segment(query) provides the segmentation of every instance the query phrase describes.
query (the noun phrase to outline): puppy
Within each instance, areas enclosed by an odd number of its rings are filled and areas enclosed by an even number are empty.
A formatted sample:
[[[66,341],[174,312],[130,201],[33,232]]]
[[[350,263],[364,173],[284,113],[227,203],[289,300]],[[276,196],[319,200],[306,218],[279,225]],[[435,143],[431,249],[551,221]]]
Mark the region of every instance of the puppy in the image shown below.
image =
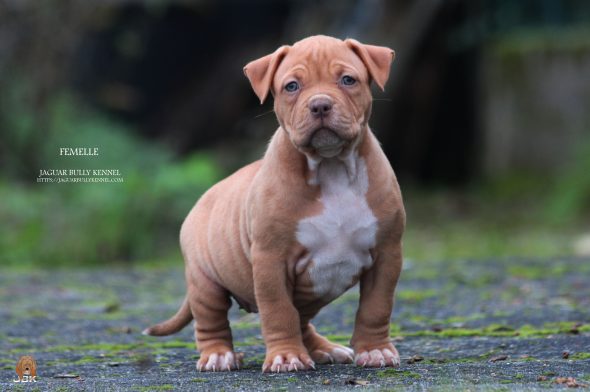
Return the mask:
[[[232,296],[246,311],[259,312],[266,351],[263,371],[284,372],[315,368],[315,363],[352,363],[367,367],[399,366],[399,356],[389,337],[389,325],[395,289],[402,265],[401,239],[405,224],[405,214],[400,191],[394,172],[368,125],[372,101],[370,86],[372,81],[383,90],[394,54],[389,48],[362,44],[353,39],[341,40],[324,36],[312,36],[289,46],[282,46],[273,53],[247,64],[244,71],[262,104],[271,92],[279,125],[262,159],[246,166],[214,186],[200,198],[181,226],[180,241],[185,263],[187,294],[176,316],[143,332],[150,335],[166,335],[179,331],[194,318],[197,347],[202,353],[196,367],[201,371],[239,370],[243,358],[234,352],[228,314]],[[350,348],[330,342],[316,331],[310,320],[325,306],[360,281],[360,299]]]

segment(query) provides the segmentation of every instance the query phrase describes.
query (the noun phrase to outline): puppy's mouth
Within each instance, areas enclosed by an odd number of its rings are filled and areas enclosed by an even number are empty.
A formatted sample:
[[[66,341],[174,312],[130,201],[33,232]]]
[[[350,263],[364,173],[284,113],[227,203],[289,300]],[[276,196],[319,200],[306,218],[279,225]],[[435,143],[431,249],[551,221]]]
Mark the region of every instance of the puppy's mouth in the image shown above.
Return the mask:
[[[322,127],[315,131],[312,135],[309,144],[321,157],[326,158],[331,158],[338,155],[342,150],[346,141],[340,137],[331,129]]]

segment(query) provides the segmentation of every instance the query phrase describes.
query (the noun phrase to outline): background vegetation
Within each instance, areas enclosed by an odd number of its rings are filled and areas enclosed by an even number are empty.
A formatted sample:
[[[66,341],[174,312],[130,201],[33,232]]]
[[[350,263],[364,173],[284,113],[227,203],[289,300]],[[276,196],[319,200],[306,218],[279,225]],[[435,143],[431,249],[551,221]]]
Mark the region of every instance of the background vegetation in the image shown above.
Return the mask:
[[[457,1],[443,1],[437,10],[410,2],[369,2],[384,14],[374,29],[364,31],[363,1],[321,2],[313,17],[308,6],[297,7],[294,1],[272,6],[258,1],[247,14],[280,21],[250,29],[246,21],[236,20],[210,1],[192,5],[171,1],[136,3],[62,2],[60,9],[32,1],[0,3],[0,208],[0,265],[70,265],[180,259],[176,237],[182,220],[202,192],[236,168],[260,156],[276,123],[268,105],[259,108],[240,71],[247,60],[271,51],[275,46],[314,33],[348,36],[397,48],[401,63],[394,65],[391,91],[374,102],[375,128],[399,176],[409,215],[404,254],[410,259],[487,259],[500,256],[541,257],[590,253],[590,137],[587,110],[590,105],[590,83],[575,68],[588,63],[590,43],[587,33],[590,8],[582,2],[565,2],[551,13],[551,2]],[[570,71],[564,72],[583,93],[573,96],[554,90],[546,96],[562,95],[565,110],[539,99],[536,91],[522,81],[521,75],[531,75],[530,55],[541,70],[565,59]],[[37,184],[39,169],[119,168],[124,178],[124,183]],[[58,147],[100,147],[99,159],[59,157]],[[505,100],[507,95],[517,97],[511,106],[519,112],[498,125],[494,102]],[[513,129],[513,143],[494,151],[486,141],[498,129]],[[559,120],[550,127],[562,131],[539,142],[542,131],[539,118],[548,114]],[[196,18],[196,31],[169,32],[188,15]],[[391,27],[412,18],[423,21],[423,27],[401,30]],[[504,161],[485,158],[512,147],[512,155]],[[189,58],[179,36],[198,49]],[[242,9],[248,6],[239,2],[222,2]],[[579,106],[586,109],[572,114],[565,109]],[[231,18],[227,25],[217,26],[216,21]],[[181,47],[172,56],[166,47]],[[564,142],[557,153],[550,148]],[[233,29],[222,36],[219,28]],[[448,70],[456,65],[460,75]],[[541,79],[530,79],[534,87]],[[488,22],[496,16],[501,22]]]

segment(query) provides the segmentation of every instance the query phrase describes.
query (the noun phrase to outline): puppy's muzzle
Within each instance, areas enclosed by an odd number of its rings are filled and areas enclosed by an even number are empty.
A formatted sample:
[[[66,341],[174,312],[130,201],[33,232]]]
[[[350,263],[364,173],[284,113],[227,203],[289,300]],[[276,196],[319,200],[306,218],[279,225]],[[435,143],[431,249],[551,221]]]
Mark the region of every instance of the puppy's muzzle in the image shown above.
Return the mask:
[[[344,142],[335,132],[329,129],[325,128],[321,128],[312,135],[311,141],[311,146],[316,149],[334,148],[341,147]]]
[[[333,106],[333,101],[329,96],[321,94],[323,95],[316,95],[309,101],[308,105],[311,115],[315,118],[321,118],[325,117],[329,115]]]

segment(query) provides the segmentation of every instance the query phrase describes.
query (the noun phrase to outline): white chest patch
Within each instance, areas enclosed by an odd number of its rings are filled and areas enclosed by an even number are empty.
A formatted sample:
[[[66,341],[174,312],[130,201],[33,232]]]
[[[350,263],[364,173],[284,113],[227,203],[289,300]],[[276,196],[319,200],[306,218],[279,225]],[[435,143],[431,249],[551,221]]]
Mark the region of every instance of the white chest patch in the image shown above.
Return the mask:
[[[351,284],[354,277],[360,274],[362,268],[370,266],[372,262],[369,250],[375,246],[377,227],[377,220],[367,204],[366,195],[368,188],[368,179],[366,166],[362,158],[354,157],[354,175],[350,177],[344,163],[336,159],[322,160],[317,169],[317,181],[321,188],[321,201],[324,207],[321,214],[301,220],[298,224],[297,239],[309,252],[309,258],[312,262],[309,272],[315,293],[321,297],[335,298],[344,292]]]

